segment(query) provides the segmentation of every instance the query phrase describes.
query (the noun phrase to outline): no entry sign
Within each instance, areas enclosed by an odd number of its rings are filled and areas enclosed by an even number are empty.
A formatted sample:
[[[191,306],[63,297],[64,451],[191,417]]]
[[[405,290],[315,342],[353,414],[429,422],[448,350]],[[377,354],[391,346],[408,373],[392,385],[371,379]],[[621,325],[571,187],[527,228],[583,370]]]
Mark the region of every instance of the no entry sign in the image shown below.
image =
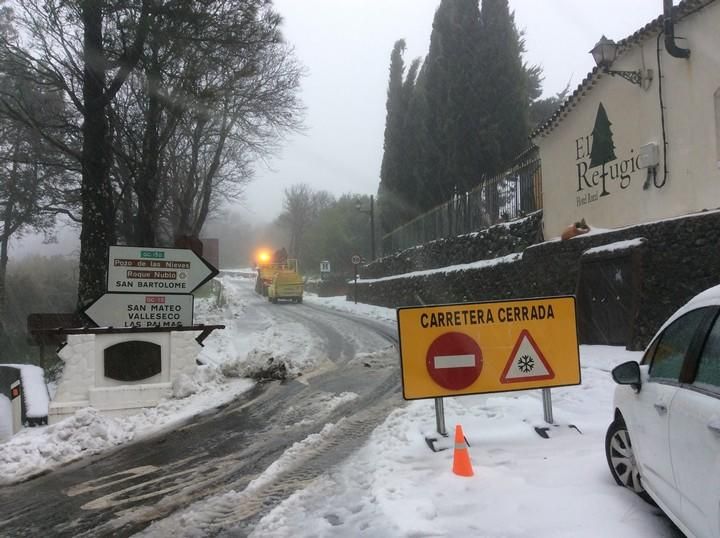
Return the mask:
[[[431,378],[442,387],[452,390],[460,390],[468,387],[476,381],[482,369],[482,352],[477,343],[470,336],[456,332],[450,332],[437,337],[428,349],[426,360],[427,369]]]

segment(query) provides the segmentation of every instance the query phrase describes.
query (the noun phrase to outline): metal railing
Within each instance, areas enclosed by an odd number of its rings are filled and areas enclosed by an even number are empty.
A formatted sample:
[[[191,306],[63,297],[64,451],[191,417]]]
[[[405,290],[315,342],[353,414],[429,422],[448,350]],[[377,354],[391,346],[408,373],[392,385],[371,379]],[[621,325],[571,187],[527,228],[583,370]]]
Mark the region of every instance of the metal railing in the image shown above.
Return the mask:
[[[448,201],[417,217],[383,237],[382,245],[384,255],[439,239],[483,230],[497,223],[510,221],[542,208],[542,174],[538,148],[532,147],[518,157],[511,168],[503,173],[484,181],[469,192],[456,194]]]

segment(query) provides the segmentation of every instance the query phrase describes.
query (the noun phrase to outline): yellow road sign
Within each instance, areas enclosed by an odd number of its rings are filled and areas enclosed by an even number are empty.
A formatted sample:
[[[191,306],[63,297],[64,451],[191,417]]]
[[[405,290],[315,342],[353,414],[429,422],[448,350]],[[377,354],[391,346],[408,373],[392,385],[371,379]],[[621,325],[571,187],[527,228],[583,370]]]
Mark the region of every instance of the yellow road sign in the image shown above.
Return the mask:
[[[397,312],[404,398],[408,400],[576,385],[581,383],[575,305],[575,297],[568,296],[492,302],[399,308]]]

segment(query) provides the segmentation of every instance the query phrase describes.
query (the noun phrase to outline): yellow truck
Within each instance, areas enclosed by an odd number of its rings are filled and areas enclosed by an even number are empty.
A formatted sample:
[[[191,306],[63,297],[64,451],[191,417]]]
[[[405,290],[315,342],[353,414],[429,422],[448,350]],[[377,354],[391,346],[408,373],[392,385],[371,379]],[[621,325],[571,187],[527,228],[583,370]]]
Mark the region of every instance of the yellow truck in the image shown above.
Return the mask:
[[[257,275],[255,288],[255,292],[263,296],[268,296],[268,289],[271,284],[274,274],[279,271],[293,271],[297,273],[297,260],[289,260],[285,259],[281,261],[274,259],[273,255],[268,250],[260,250],[256,255],[256,267]]]
[[[255,291],[262,296],[267,296],[270,302],[277,303],[279,299],[287,299],[298,303],[302,302],[304,282],[299,272],[297,259],[288,259],[284,256],[272,255],[266,250],[260,250],[256,257],[256,265],[257,275]]]
[[[302,303],[303,297],[304,282],[299,273],[295,271],[283,270],[275,272],[272,278],[271,283],[267,290],[268,300],[273,303],[277,303],[281,299],[290,300],[297,303]]]

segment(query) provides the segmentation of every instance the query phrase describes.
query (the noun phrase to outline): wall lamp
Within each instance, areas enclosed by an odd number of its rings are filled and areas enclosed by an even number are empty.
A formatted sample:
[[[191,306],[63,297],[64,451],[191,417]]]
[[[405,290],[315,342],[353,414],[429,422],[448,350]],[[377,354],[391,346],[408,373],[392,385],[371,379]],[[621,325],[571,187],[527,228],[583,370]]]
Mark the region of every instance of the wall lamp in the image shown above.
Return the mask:
[[[611,70],[610,67],[617,58],[618,50],[617,44],[603,35],[590,52],[595,60],[596,65],[612,76],[619,76],[643,88],[647,88],[653,77],[653,73],[651,69],[633,71]]]

